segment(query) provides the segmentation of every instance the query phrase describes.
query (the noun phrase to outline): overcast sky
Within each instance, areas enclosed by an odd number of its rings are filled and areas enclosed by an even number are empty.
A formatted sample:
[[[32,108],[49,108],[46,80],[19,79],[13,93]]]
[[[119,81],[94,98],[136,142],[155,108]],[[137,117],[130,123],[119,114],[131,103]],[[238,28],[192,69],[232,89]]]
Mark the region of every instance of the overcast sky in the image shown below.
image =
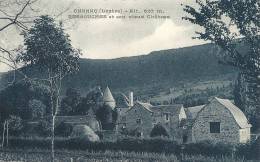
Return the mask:
[[[70,36],[73,46],[82,49],[84,59],[85,58],[106,59],[130,56],[147,54],[152,51],[166,49],[177,48],[195,45],[205,43],[204,41],[194,40],[190,37],[195,36],[194,32],[199,28],[181,19],[185,14],[182,10],[181,3],[186,4],[194,4],[195,0],[61,0],[57,1],[49,0],[41,0],[37,6],[41,14],[55,14],[69,7],[71,8],[58,19],[67,19],[69,14],[74,14],[74,9],[82,8],[83,9],[99,8],[110,9],[129,9],[131,8],[140,10],[147,9],[163,9],[166,15],[171,16],[171,19],[165,20],[156,19],[142,20],[126,20],[118,19],[112,20],[108,19],[104,20],[90,19],[79,19],[70,21],[65,23],[66,31]],[[0,34],[0,44],[9,47],[14,47],[20,44],[22,44],[23,38],[11,29],[9,29],[8,34]]]

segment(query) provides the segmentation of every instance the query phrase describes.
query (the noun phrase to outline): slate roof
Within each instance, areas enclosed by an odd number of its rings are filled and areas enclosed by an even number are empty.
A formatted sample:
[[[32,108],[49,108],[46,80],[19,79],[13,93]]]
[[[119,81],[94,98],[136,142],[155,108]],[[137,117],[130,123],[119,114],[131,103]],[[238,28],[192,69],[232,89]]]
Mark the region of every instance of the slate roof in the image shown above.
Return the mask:
[[[135,102],[140,105],[147,110],[151,112],[153,111],[150,109],[152,106],[150,103],[144,103],[139,101]]]
[[[226,108],[230,111],[238,125],[241,127],[239,128],[247,128],[252,127],[251,123],[250,125],[246,117],[242,111],[229,100],[227,99],[222,99],[215,97],[216,100]]]
[[[129,108],[129,100],[123,93],[121,94],[120,95],[116,97],[116,107],[119,108]]]
[[[106,102],[115,102],[115,100],[109,88],[107,86],[106,88],[103,95],[103,101]]]
[[[178,114],[180,113],[180,109],[184,106],[181,104],[177,104],[173,105],[164,105],[152,106],[150,109],[154,112],[161,112],[174,114]]]
[[[200,106],[189,107],[185,108],[185,109],[188,119],[195,119],[198,113],[205,105],[198,105]]]
[[[182,104],[170,105],[160,105],[154,106],[149,103],[145,103],[138,101],[136,101],[136,104],[140,105],[143,108],[149,111],[150,112],[162,112],[174,114],[179,114],[180,110],[183,106]],[[135,106],[134,104],[133,108]],[[131,109],[132,108],[128,109],[131,110]]]

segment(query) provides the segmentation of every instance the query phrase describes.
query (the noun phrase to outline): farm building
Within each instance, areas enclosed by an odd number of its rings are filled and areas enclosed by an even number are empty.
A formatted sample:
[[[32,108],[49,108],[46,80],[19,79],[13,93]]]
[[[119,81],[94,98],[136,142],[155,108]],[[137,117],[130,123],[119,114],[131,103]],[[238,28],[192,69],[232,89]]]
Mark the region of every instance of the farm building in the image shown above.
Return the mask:
[[[135,135],[139,137],[146,138],[150,137],[151,132],[156,125],[159,124],[163,126],[166,130],[170,138],[171,138],[177,141],[182,142],[182,124],[183,122],[186,118],[186,114],[182,105],[181,104],[175,105],[162,105],[154,106],[148,103],[144,103],[139,101],[134,102],[136,103],[125,113],[124,121],[125,119],[125,124],[124,128],[128,130],[129,131],[135,132]]]
[[[226,99],[221,99],[216,97],[211,100],[209,104],[205,105],[197,114],[192,125],[192,142],[209,141],[217,142],[234,143],[247,143],[250,139],[250,131],[251,125],[248,121],[243,112],[230,101]]]

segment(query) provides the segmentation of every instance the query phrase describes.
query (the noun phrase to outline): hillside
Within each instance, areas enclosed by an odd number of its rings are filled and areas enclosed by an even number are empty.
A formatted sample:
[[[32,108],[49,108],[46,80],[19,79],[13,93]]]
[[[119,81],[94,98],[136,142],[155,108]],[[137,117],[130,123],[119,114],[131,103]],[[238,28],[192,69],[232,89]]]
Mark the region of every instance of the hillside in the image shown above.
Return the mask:
[[[171,87],[177,89],[187,85],[191,86],[200,82],[222,80],[229,80],[236,74],[236,70],[227,66],[219,64],[214,52],[211,44],[209,44],[177,49],[172,49],[152,52],[146,55],[106,60],[84,59],[80,59],[80,72],[66,79],[65,83],[65,87],[72,87],[79,88],[83,94],[87,92],[89,88],[99,85],[103,87],[108,86],[115,92],[122,91],[124,92],[130,90],[134,91],[136,95],[157,95],[161,92],[168,91]],[[37,72],[30,72],[35,75]]]

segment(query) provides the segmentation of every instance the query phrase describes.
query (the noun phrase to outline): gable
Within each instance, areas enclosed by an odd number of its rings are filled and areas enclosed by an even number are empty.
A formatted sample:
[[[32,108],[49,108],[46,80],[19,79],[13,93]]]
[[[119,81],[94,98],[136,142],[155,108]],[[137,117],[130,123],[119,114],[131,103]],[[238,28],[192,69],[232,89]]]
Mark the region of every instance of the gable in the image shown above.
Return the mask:
[[[195,120],[198,118],[201,113],[205,113],[205,111],[210,111],[208,112],[209,117],[212,115],[221,115],[221,113],[225,113],[229,115],[229,117],[233,119],[235,124],[240,128],[247,128],[251,127],[251,124],[249,124],[245,116],[241,110],[234,105],[234,107],[233,105],[229,100],[225,100],[226,102],[229,101],[228,104],[230,105],[227,105],[219,101],[224,99],[215,98],[211,100],[210,103],[206,105],[199,111]],[[232,108],[228,107],[229,106],[231,105],[231,103],[233,107]],[[238,113],[240,114],[235,114]]]

